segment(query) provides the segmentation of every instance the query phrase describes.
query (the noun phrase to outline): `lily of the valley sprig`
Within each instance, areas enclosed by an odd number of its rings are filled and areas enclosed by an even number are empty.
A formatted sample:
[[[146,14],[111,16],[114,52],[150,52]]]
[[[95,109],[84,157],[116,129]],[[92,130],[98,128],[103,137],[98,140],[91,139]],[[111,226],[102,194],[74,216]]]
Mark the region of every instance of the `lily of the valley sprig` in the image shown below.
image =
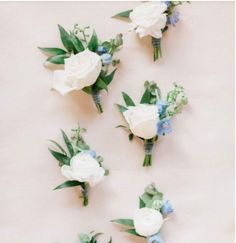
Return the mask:
[[[77,25],[75,25],[73,31],[67,32],[62,26],[58,25],[60,33],[60,37],[65,49],[57,48],[39,48],[49,56],[46,61],[55,64],[64,64],[64,70],[58,70],[54,71],[53,83],[52,88],[56,90],[63,95],[75,90],[81,90],[92,96],[99,113],[102,113],[103,111],[100,99],[100,91],[108,89],[108,85],[112,82],[116,69],[117,64],[121,61],[114,59],[114,54],[119,50],[123,43],[122,34],[118,34],[115,38],[108,41],[101,41],[97,36],[96,32],[94,30],[92,35],[88,34],[89,26],[82,29]],[[110,70],[112,65],[114,70]]]
[[[161,240],[160,232],[164,222],[173,211],[173,209],[169,201],[163,199],[163,193],[159,192],[156,188],[154,184],[149,184],[145,189],[144,193],[139,199],[139,208],[134,215],[132,219],[120,219],[112,220],[112,222],[125,226],[124,232],[141,237],[146,238],[148,243],[163,243],[162,238]]]
[[[140,38],[147,36],[151,36],[152,43],[154,56],[154,61],[158,60],[162,56],[161,47],[161,40],[163,33],[167,31],[170,25],[175,26],[179,19],[179,12],[175,10],[175,7],[182,4],[182,1],[164,1],[160,2],[156,1],[145,2],[131,10],[125,11],[118,14],[113,17],[116,17],[128,19],[131,21],[131,30],[134,30],[138,34]]]
[[[52,140],[50,140],[58,149],[60,151],[57,151],[50,149],[49,150],[53,157],[59,161],[59,165],[61,168],[61,174],[68,180],[63,183],[55,188],[54,190],[59,189],[71,187],[80,186],[82,194],[83,201],[83,205],[86,206],[88,205],[88,200],[89,188],[94,186],[100,182],[104,176],[108,174],[108,170],[104,169],[102,165],[103,159],[101,156],[97,156],[96,152],[90,149],[84,140],[81,134],[85,129],[79,127],[76,129],[72,129],[73,134],[70,139],[63,130],[61,130],[64,142],[67,148],[67,151],[60,145],[56,142]]]
[[[79,234],[79,237],[80,243],[98,243],[97,238],[103,233],[97,233],[91,232],[88,234]],[[111,237],[108,243],[112,243],[112,239]]]
[[[166,97],[163,97],[160,89],[155,82],[146,81],[144,85],[145,90],[139,104],[135,104],[133,100],[124,92],[122,93],[124,101],[127,106],[118,105],[119,110],[127,123],[127,126],[123,125],[116,126],[123,128],[129,132],[129,140],[131,141],[133,138],[135,136],[142,140],[144,144],[145,156],[143,166],[151,166],[152,162],[152,150],[155,142],[161,137],[172,132],[172,117],[181,112],[182,108],[187,104],[187,98],[185,94],[182,86],[175,84],[173,90],[169,91]]]

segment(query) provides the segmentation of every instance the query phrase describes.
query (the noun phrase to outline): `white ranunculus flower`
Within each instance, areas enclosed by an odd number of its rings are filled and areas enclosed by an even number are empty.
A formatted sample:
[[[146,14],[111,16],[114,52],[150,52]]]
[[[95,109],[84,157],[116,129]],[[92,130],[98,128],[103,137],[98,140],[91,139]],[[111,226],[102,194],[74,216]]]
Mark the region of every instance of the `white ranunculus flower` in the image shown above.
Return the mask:
[[[99,164],[97,160],[90,155],[85,153],[80,153],[72,157],[70,162],[70,166],[66,165],[61,166],[61,171],[64,176],[69,180],[76,180],[82,182],[88,182],[90,186],[93,186],[100,182],[103,178],[105,173],[104,167],[103,169]]]
[[[157,210],[150,208],[140,208],[136,213],[133,220],[134,222],[135,231],[140,235],[143,236],[150,236],[155,234],[159,232],[160,228],[162,227],[163,221],[163,217],[161,213]]]
[[[56,70],[54,73],[53,84],[53,88],[63,95],[74,90],[80,90],[95,83],[101,71],[102,65],[101,59],[99,55],[87,49],[83,51],[66,59],[65,60],[64,70]]]
[[[129,125],[129,127],[133,134],[137,136],[145,139],[149,139],[154,137],[157,133],[157,124],[159,120],[158,109],[156,105],[140,104],[136,106],[129,106],[127,111],[123,112],[125,119]]]
[[[161,38],[162,36],[162,31],[161,31],[166,25],[167,19],[166,14],[163,13],[167,10],[167,5],[164,3],[156,1],[152,2],[145,2],[133,9],[129,16],[132,22],[132,29],[135,29],[136,33],[138,33],[140,38],[149,35],[155,38]]]

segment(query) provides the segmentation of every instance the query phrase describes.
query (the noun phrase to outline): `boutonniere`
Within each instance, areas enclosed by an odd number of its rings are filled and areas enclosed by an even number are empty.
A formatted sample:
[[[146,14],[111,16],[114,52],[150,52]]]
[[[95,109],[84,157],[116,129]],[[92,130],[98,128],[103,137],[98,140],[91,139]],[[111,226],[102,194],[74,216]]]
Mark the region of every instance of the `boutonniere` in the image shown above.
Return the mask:
[[[162,56],[161,47],[161,39],[163,35],[168,29],[170,25],[175,26],[179,20],[179,12],[175,10],[175,7],[183,3],[180,1],[160,1],[162,2],[155,1],[146,2],[142,3],[133,9],[119,13],[112,17],[117,17],[127,19],[131,21],[131,30],[133,30],[138,34],[140,38],[147,36],[151,36],[151,41],[153,48],[154,57],[154,61],[158,60]]]
[[[118,105],[119,110],[127,123],[127,126],[122,125],[116,126],[123,128],[129,132],[129,140],[131,141],[133,138],[135,136],[142,140],[144,144],[145,156],[143,166],[151,166],[152,162],[152,150],[155,142],[161,137],[172,132],[172,125],[171,123],[172,117],[181,112],[182,108],[187,104],[187,98],[184,92],[183,87],[176,84],[174,85],[174,89],[168,92],[166,98],[162,97],[161,91],[155,82],[150,82],[146,81],[144,85],[145,89],[144,93],[140,101],[140,104],[136,105],[132,99],[124,92],[122,92],[123,98],[126,106]]]
[[[60,145],[56,142],[52,140],[50,140],[58,149],[60,151],[56,151],[49,148],[50,153],[52,154],[54,158],[58,160],[62,175],[68,180],[57,187],[54,190],[65,188],[78,186],[81,187],[82,196],[83,200],[83,205],[86,206],[88,205],[88,195],[90,186],[92,187],[99,183],[109,172],[102,166],[103,158],[97,155],[95,151],[91,150],[84,140],[81,134],[85,129],[79,127],[76,129],[72,129],[73,133],[70,139],[63,130],[61,130],[64,141],[67,148],[67,151]]]
[[[79,234],[79,237],[80,243],[97,243],[97,240],[98,236],[99,236],[103,233],[94,233],[93,231],[88,234]],[[108,243],[112,243],[112,239],[111,237]]]
[[[57,48],[38,48],[50,56],[46,60],[46,62],[64,65],[64,69],[54,71],[54,74],[52,88],[63,95],[75,90],[81,90],[92,96],[94,102],[97,108],[99,113],[103,112],[100,99],[100,91],[108,89],[108,85],[112,82],[116,69],[117,64],[119,64],[119,60],[114,58],[114,54],[119,50],[123,43],[122,34],[118,34],[115,38],[108,41],[101,41],[97,36],[96,32],[93,31],[92,35],[88,34],[89,26],[82,29],[77,25],[75,25],[73,31],[67,32],[62,26],[58,25],[60,33],[60,37],[65,49]],[[112,71],[110,71],[112,65],[114,67]]]
[[[161,240],[160,232],[164,222],[173,211],[173,209],[169,201],[163,199],[163,193],[159,192],[153,183],[145,188],[145,192],[139,199],[139,208],[134,215],[132,219],[120,219],[112,220],[112,222],[117,223],[124,226],[129,228],[124,230],[125,232],[141,237],[146,238],[148,243],[163,243],[162,238]]]

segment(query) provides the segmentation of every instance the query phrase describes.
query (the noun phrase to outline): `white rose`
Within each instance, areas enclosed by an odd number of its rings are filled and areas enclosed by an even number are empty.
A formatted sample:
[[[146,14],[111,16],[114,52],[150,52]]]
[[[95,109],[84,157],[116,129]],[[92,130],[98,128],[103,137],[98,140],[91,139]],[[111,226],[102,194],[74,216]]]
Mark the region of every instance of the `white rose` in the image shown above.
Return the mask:
[[[155,234],[159,232],[159,231],[162,226],[163,222],[163,218],[162,214],[158,211],[154,209],[150,208],[140,208],[136,213],[133,220],[134,222],[135,231],[140,235],[143,236],[150,236]]]
[[[133,10],[130,14],[129,16],[132,22],[132,29],[135,29],[136,33],[138,33],[140,38],[149,35],[155,38],[161,38],[162,36],[162,31],[161,31],[166,25],[167,19],[166,14],[162,13],[166,11],[167,7],[168,6],[164,3],[155,1],[156,2],[149,2],[143,3],[135,8]]]
[[[105,173],[105,169],[101,167],[96,159],[94,159],[91,155],[84,153],[80,153],[72,157],[70,162],[70,166],[66,165],[61,166],[61,171],[64,176],[69,180],[76,180],[82,182],[88,182],[90,186],[94,186],[102,180]]]
[[[125,118],[129,125],[129,127],[133,134],[139,137],[141,137],[145,139],[149,139],[154,137],[157,133],[157,124],[159,120],[158,109],[156,105],[140,104],[136,106],[129,106],[128,109],[123,114]]]
[[[80,90],[95,83],[101,71],[102,65],[101,59],[99,55],[87,49],[83,51],[64,60],[65,61],[64,70],[58,70],[54,72],[53,84],[53,88],[63,95],[74,90]]]

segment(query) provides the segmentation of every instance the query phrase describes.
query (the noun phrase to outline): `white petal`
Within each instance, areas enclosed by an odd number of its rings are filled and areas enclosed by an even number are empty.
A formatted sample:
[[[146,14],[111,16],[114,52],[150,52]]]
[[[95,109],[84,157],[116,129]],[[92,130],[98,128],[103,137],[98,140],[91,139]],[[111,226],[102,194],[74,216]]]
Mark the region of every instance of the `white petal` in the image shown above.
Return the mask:
[[[65,72],[66,71],[60,70],[56,70],[55,72],[54,70],[53,81],[52,88],[59,92],[62,95],[64,95],[76,89],[75,87],[72,87],[68,84],[67,79]]]
[[[74,180],[75,179],[72,175],[71,167],[67,165],[63,165],[61,168],[61,172],[63,176],[64,176],[69,180]]]

